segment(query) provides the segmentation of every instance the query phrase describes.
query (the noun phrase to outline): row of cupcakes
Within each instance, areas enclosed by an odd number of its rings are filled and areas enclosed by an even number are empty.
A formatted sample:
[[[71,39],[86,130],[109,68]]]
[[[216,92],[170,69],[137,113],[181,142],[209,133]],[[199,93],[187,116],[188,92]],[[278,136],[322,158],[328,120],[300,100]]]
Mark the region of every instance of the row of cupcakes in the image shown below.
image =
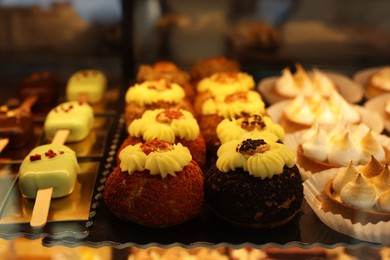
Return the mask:
[[[287,223],[299,210],[303,197],[302,179],[296,166],[293,152],[282,143],[285,131],[266,116],[265,105],[260,95],[254,89],[255,85],[252,77],[240,71],[232,71],[229,67],[202,78],[198,77],[191,82],[195,94],[190,98],[179,84],[163,78],[148,80],[130,87],[126,94],[126,125],[129,135],[124,142],[118,152],[118,166],[110,175],[105,185],[104,198],[107,206],[119,218],[147,226],[164,227],[179,224],[195,217],[202,212],[204,201],[219,216],[232,223],[245,226],[269,228]],[[212,68],[217,58],[211,58],[207,66],[202,59],[203,68]],[[210,162],[204,161],[206,151],[216,157]],[[178,104],[190,104],[193,99],[193,106],[187,109]],[[201,167],[211,164],[210,168],[202,172]],[[195,141],[189,142],[191,136]],[[225,188],[231,184],[235,186]]]

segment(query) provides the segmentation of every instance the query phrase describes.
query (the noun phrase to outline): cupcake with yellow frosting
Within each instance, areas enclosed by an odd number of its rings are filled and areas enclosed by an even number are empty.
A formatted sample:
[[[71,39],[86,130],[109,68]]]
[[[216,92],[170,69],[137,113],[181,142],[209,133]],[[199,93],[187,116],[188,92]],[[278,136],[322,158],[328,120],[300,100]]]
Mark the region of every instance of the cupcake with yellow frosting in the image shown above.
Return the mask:
[[[273,228],[285,224],[293,218],[300,208],[303,198],[302,178],[296,165],[294,153],[285,145],[265,139],[243,139],[233,140],[222,144],[218,151],[218,159],[206,174],[204,184],[205,202],[219,217],[233,224],[246,227],[265,228]]]
[[[108,177],[105,186],[103,196],[106,205],[113,214],[122,220],[128,221],[145,226],[161,228],[180,224],[196,217],[201,213],[204,201],[203,184],[204,180],[202,171],[195,161],[193,161],[190,151],[181,144],[172,144],[168,142],[155,139],[149,142],[130,145],[121,150],[119,155],[120,159],[120,163]]]
[[[208,99],[212,97],[219,96],[224,96],[239,92],[244,92],[249,90],[253,90],[255,86],[255,82],[252,76],[246,73],[242,72],[219,72],[213,74],[210,76],[203,79],[198,83],[196,88],[197,92],[194,101],[194,107],[195,113],[200,114],[202,110],[202,106],[204,102]]]
[[[146,110],[160,108],[179,108],[187,110],[193,113],[193,108],[191,103],[186,98],[184,89],[180,85],[168,81],[164,79],[147,81],[142,83],[138,83],[130,87],[127,91],[125,97],[126,104],[125,105],[125,113],[126,125],[129,125],[133,120],[141,117]]]
[[[216,130],[218,138],[222,144],[231,140],[243,138],[248,138],[257,139],[266,136],[270,138],[275,141],[283,141],[285,137],[285,133],[283,128],[280,125],[273,122],[272,119],[267,116],[254,114],[256,115],[244,116],[237,118],[230,119],[228,118],[222,120],[218,125]]]
[[[187,147],[191,153],[193,160],[203,167],[206,162],[206,146],[203,136],[200,131],[198,123],[192,114],[185,110],[173,108],[171,109],[158,109],[145,111],[140,119],[136,119],[129,125],[128,130],[129,136],[124,141],[119,151],[129,145],[134,145],[138,143],[143,143],[151,141],[155,139],[166,141],[172,143],[180,143]]]
[[[224,119],[232,119],[244,116],[257,115],[262,115],[266,112],[264,103],[259,93],[255,91],[248,91],[244,92],[239,92],[224,96],[222,95],[207,99],[202,106],[202,114],[200,115],[199,122],[200,129],[205,139],[206,146],[210,151],[214,151],[216,146],[217,148],[220,143],[216,131],[218,124]]]
[[[140,65],[137,74],[136,78],[138,83],[141,83],[145,81],[151,80],[155,80],[164,79],[170,82],[174,82],[183,87],[187,98],[190,100],[192,100],[195,94],[195,90],[193,86],[190,81],[190,76],[188,72],[180,70],[180,68],[174,63],[170,61],[158,61],[151,65],[145,64]]]

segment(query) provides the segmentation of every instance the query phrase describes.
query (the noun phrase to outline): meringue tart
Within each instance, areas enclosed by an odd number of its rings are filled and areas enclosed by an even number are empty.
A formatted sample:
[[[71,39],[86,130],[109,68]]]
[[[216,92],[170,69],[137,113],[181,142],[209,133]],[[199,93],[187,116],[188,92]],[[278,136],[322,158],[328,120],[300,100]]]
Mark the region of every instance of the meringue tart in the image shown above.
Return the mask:
[[[354,223],[377,223],[381,221],[390,221],[390,173],[389,166],[381,164],[373,156],[370,162],[362,166],[355,166],[351,163],[346,167],[340,168],[335,178],[328,181],[324,189],[324,199],[322,207],[325,211],[329,211],[335,214],[340,214],[345,218],[349,219]]]

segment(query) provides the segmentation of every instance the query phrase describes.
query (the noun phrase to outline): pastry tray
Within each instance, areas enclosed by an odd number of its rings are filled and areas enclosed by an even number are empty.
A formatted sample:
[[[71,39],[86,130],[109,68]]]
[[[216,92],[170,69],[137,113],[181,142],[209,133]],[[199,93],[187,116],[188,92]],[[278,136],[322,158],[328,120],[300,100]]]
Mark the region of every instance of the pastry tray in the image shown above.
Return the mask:
[[[26,147],[24,151],[18,150],[19,156],[14,160],[7,160],[7,153],[1,155],[3,159],[0,164],[0,237],[6,239],[13,239],[21,237],[34,239],[43,237],[57,239],[65,237],[71,237],[75,239],[81,239],[87,237],[89,233],[89,229],[93,222],[92,220],[96,214],[96,210],[98,203],[99,185],[98,180],[101,180],[101,176],[110,172],[113,166],[110,155],[115,154],[120,135],[118,131],[117,127],[124,128],[120,124],[119,115],[107,113],[95,116],[95,125],[88,138],[80,143],[72,144],[65,144],[75,150],[81,170],[78,175],[75,189],[70,195],[63,198],[56,199],[52,199],[48,217],[48,222],[43,228],[37,229],[31,228],[29,222],[34,201],[22,197],[19,191],[18,184],[18,170],[20,165],[21,159],[25,157],[31,147]],[[42,131],[36,131],[36,136],[32,147],[48,142],[44,138]]]
[[[213,215],[210,209],[206,205],[200,216],[180,225],[166,228],[150,228],[119,220],[109,210],[104,203],[102,196],[105,181],[115,163],[115,151],[111,150],[106,163],[108,165],[99,174],[95,192],[96,206],[95,215],[88,224],[88,235],[81,238],[74,236],[59,237],[47,236],[42,241],[43,245],[48,246],[62,245],[73,247],[81,245],[95,247],[110,246],[117,249],[122,249],[128,247],[140,247],[144,248],[152,246],[167,247],[179,246],[188,248],[201,246],[214,247],[226,246],[233,247],[249,246],[258,248],[272,246],[288,247],[295,246],[307,248],[318,246],[333,248],[337,246],[356,247],[380,247],[384,245],[359,240],[335,231],[322,223],[314,212],[305,201],[297,215],[290,222],[283,226],[275,229],[253,229],[234,226],[223,221]],[[124,126],[123,117],[119,123],[118,129]],[[113,148],[117,148],[118,142],[114,138]],[[124,129],[118,131],[123,135]],[[122,135],[119,140],[124,140]]]

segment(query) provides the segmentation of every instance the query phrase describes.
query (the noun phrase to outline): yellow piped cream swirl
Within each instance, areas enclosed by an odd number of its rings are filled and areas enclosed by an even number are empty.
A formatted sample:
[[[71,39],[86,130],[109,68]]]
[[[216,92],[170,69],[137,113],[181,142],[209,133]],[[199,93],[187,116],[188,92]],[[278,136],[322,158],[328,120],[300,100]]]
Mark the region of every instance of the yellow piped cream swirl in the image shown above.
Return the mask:
[[[145,154],[141,147],[142,143],[139,143],[135,145],[130,145],[126,147],[120,152],[119,157],[121,162],[120,167],[122,171],[127,171],[130,175],[137,171],[141,171],[148,170],[151,175],[160,175],[163,179],[169,175],[176,176],[176,172],[182,171],[185,166],[189,164],[192,159],[192,157],[188,149],[181,144],[173,144],[172,149],[164,151],[156,151]]]
[[[263,152],[256,152],[251,155],[240,153],[237,149],[245,140],[239,139],[241,140],[231,140],[221,145],[217,153],[218,157],[216,164],[217,168],[222,172],[227,172],[236,170],[238,168],[242,168],[246,171],[248,171],[250,175],[263,179],[270,178],[275,175],[283,173],[283,166],[293,167],[295,163],[295,155],[288,147],[281,143],[271,142],[267,143],[269,146],[267,150]]]
[[[212,96],[223,95],[228,95],[237,92],[247,91],[253,89],[255,85],[255,81],[254,81],[253,77],[246,73],[240,72],[219,72],[212,75],[201,80],[197,85],[197,90],[199,93],[208,91],[211,92]]]
[[[146,141],[150,141],[156,139],[167,141],[173,143],[175,142],[175,138],[177,137],[184,140],[194,140],[198,138],[200,132],[198,123],[191,113],[185,110],[179,109],[172,110],[181,114],[180,118],[175,118],[165,123],[157,120],[158,115],[165,112],[169,113],[170,110],[162,109],[156,109],[154,110],[148,110],[144,112],[141,118],[133,121],[128,127],[128,131],[131,136],[140,137]]]
[[[265,105],[260,95],[255,91],[249,91],[244,93],[236,93],[231,95],[245,95],[244,98],[240,98],[230,102],[225,101],[230,96],[217,96],[213,98],[207,99],[204,103],[202,107],[202,115],[209,115],[216,114],[224,118],[235,118],[243,114],[253,115],[256,114],[264,114],[265,110]]]
[[[177,104],[185,97],[185,93],[183,88],[179,85],[175,83],[169,83],[165,80],[161,79],[162,80],[147,81],[138,84],[138,83],[128,89],[125,96],[126,103],[134,102],[141,106],[143,106],[155,103],[159,101],[163,101],[169,103]]]
[[[274,141],[280,140],[283,141],[285,136],[285,132],[283,128],[279,125],[274,123],[270,117],[264,116],[259,116],[243,117],[237,119],[233,118],[232,119],[226,118],[219,123],[216,130],[219,140],[224,143],[230,140],[244,138],[260,139],[261,138],[267,139],[269,138]],[[243,122],[249,120],[249,124],[257,118],[263,121],[265,127],[256,127],[252,129],[245,129],[245,126]]]

